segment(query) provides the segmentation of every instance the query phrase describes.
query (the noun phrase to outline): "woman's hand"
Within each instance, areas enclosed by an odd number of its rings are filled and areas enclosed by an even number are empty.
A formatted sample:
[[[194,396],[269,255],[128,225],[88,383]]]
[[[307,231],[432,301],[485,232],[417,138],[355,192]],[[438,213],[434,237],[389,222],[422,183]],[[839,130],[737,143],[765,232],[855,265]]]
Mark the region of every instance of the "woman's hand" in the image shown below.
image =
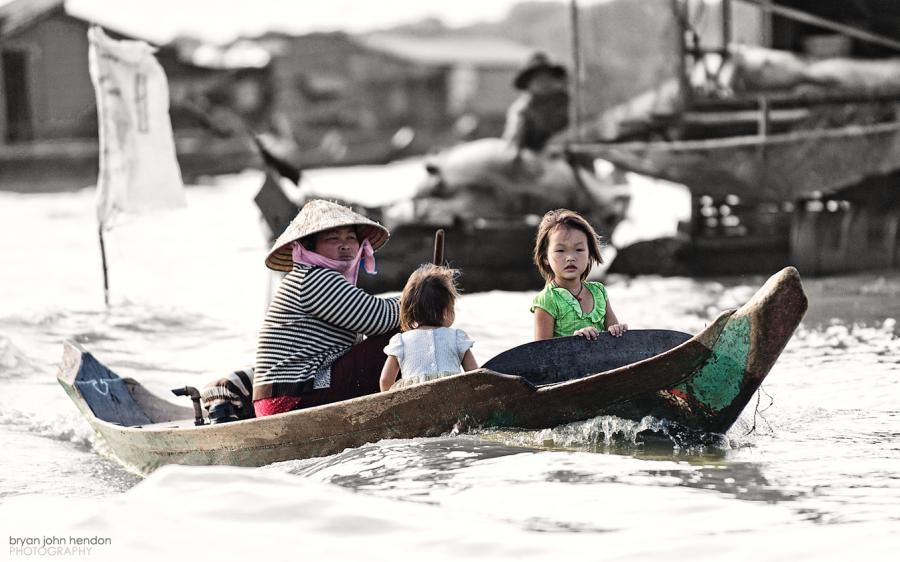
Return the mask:
[[[589,340],[596,340],[599,336],[599,332],[595,327],[589,326],[578,330],[573,333],[573,335],[583,337]]]
[[[608,330],[611,335],[615,337],[619,337],[623,335],[628,329],[627,324],[624,323],[620,324],[614,324],[609,326]]]

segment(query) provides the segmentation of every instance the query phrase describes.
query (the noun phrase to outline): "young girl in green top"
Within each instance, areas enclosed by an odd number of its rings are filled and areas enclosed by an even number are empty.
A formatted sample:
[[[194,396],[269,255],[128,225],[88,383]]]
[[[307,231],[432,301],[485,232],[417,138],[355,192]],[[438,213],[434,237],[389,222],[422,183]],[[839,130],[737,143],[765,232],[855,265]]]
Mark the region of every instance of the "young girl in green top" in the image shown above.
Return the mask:
[[[547,282],[546,286],[533,300],[531,310],[534,314],[534,339],[541,340],[555,337],[576,335],[592,339],[598,338],[601,331],[607,330],[615,337],[621,336],[627,329],[627,325],[619,322],[610,302],[604,286],[598,282],[585,281],[593,263],[602,263],[599,238],[592,226],[579,213],[566,209],[558,209],[545,214],[538,228],[533,257],[536,266]]]

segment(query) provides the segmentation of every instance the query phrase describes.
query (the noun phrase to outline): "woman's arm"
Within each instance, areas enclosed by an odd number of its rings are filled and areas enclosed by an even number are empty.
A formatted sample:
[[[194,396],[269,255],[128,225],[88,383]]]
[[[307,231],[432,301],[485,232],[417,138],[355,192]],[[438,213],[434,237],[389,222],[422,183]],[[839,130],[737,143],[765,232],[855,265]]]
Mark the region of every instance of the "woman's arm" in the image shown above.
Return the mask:
[[[383,367],[380,377],[379,385],[382,392],[389,390],[396,381],[400,368],[399,362],[395,356],[388,356]]]
[[[516,148],[519,148],[523,136],[525,119],[524,113],[528,105],[529,96],[525,95],[520,95],[510,106],[507,110],[504,130],[501,137]]]
[[[466,372],[474,370],[479,368],[476,360],[471,350],[467,350],[463,358],[462,363],[463,370]]]
[[[537,341],[552,338],[555,324],[555,318],[542,308],[535,307],[534,312],[534,340]]]
[[[324,269],[313,269],[304,280],[300,302],[304,311],[336,326],[358,333],[369,335],[383,334],[399,326],[399,304],[397,298],[381,298],[373,296],[348,282],[336,271]]]

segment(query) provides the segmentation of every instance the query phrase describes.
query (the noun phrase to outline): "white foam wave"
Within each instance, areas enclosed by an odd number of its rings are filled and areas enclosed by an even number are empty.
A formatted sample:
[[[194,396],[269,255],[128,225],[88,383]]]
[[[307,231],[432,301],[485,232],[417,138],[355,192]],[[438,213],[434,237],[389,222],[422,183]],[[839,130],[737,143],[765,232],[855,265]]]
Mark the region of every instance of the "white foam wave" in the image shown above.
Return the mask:
[[[659,481],[663,476],[630,472],[635,459],[602,455],[608,476],[616,480],[603,485],[574,486],[550,477],[596,463],[597,455],[542,453],[541,462],[528,462],[529,454],[487,460],[462,475],[479,485],[457,487],[438,507],[376,497],[284,474],[226,467],[164,467],[124,494],[93,500],[17,496],[0,505],[0,524],[11,537],[96,537],[90,560],[181,560],[219,556],[231,559],[281,559],[297,557],[336,560],[527,560],[582,559],[588,553],[601,552],[604,560],[721,560],[724,553],[731,559],[842,560],[851,553],[861,557],[892,551],[899,541],[889,525],[817,525],[796,521],[788,508],[763,502],[732,502],[698,487],[646,486],[647,477]],[[681,463],[643,462],[658,469],[697,470]],[[515,474],[504,486],[490,487],[485,482]],[[645,540],[650,529],[655,540]]]
[[[8,337],[0,335],[0,378],[6,378],[29,375],[34,372],[35,366],[26,353],[16,347]]]
[[[23,431],[43,437],[59,441],[69,442],[87,448],[93,447],[95,434],[88,424],[78,412],[60,413],[51,413],[45,416],[38,412],[24,411],[14,408],[3,408],[0,412],[0,425],[15,427]]]

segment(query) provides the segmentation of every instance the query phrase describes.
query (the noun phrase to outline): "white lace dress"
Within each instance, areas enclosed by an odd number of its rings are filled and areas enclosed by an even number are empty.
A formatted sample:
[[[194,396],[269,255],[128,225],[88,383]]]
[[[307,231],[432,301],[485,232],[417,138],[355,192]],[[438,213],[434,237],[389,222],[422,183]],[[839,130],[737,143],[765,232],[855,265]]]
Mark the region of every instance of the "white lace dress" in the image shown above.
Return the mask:
[[[402,378],[391,387],[395,389],[463,372],[462,360],[466,352],[475,344],[464,331],[453,328],[440,327],[442,328],[416,329],[394,335],[384,349],[384,354],[396,357],[400,365]]]

